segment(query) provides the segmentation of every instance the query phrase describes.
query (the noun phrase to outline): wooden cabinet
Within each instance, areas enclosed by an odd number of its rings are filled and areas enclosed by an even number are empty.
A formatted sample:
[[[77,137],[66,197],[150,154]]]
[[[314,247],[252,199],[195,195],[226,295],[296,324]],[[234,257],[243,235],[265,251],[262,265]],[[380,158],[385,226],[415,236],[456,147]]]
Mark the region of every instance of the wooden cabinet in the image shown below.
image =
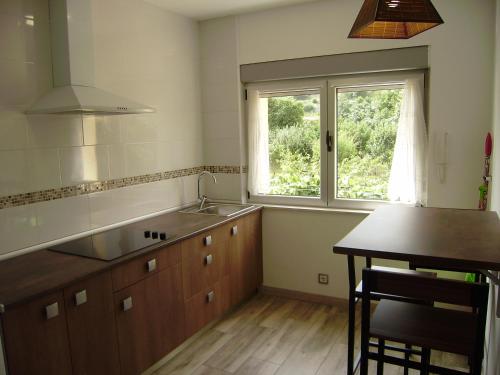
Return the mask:
[[[184,322],[184,306],[182,294],[182,280],[180,263],[155,273],[131,286],[116,292],[114,296],[115,312],[122,374],[137,375],[149,367],[178,345],[185,339]]]
[[[57,292],[37,299],[9,310],[2,316],[3,334],[8,366],[8,375],[31,375],[35,374],[54,375],[65,375],[72,374],[69,344],[63,293]]]
[[[111,269],[29,302],[11,306],[0,316],[2,325],[9,375],[70,375],[138,375],[162,358],[193,334],[254,293],[262,280],[261,214],[257,211],[173,245],[158,249],[116,265]]]
[[[262,255],[261,232],[261,217],[260,212],[255,212],[239,219],[226,226],[229,237],[229,242],[228,247],[230,251],[231,298],[232,304],[236,304],[251,296],[262,283]]]
[[[180,263],[181,259],[181,244],[175,244],[166,248],[158,249],[136,258],[124,264],[121,264],[117,267],[113,268],[112,272],[113,286],[114,291],[120,290],[156,273],[163,269]]]
[[[182,242],[182,260],[183,276],[184,298],[187,300],[201,293],[208,287],[212,286],[223,278],[229,274],[229,261],[227,245],[227,237],[225,227],[221,226]]]
[[[231,304],[230,293],[229,276],[225,276],[214,284],[206,287],[186,301],[186,333],[188,337],[192,335],[202,328],[207,324],[220,316],[230,308]]]
[[[73,375],[116,375],[120,374],[120,368],[113,305],[112,285],[110,272],[106,272],[90,279],[80,282],[65,289],[64,296],[72,363]]]

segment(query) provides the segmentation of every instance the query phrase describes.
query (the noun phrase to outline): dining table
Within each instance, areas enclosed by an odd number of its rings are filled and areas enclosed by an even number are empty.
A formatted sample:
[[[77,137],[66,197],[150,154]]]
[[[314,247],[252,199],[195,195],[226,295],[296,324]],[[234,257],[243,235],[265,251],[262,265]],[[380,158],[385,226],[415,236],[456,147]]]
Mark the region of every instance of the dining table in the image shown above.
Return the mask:
[[[367,217],[333,247],[333,253],[346,255],[348,262],[350,304],[349,309],[349,322],[354,326],[355,307],[353,298],[356,286],[351,280],[355,280],[355,257],[364,257],[367,261],[367,265],[371,265],[371,259],[383,259],[425,264],[430,268],[441,270],[468,271],[473,270],[480,272],[494,284],[498,285],[500,281],[498,275],[500,268],[500,221],[496,212],[467,209],[416,207],[398,204],[387,204],[370,213]],[[349,360],[351,373],[355,370],[351,353]],[[496,315],[500,317],[500,303]]]

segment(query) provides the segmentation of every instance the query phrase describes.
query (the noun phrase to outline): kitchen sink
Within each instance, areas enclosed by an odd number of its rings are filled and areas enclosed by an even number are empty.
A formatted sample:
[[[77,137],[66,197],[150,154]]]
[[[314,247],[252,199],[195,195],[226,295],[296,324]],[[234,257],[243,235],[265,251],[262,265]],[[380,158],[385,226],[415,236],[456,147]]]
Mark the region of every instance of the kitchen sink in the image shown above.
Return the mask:
[[[185,213],[190,213],[221,216],[229,217],[249,210],[253,208],[253,205],[226,204],[208,203],[203,209],[199,209],[198,205],[179,211]]]

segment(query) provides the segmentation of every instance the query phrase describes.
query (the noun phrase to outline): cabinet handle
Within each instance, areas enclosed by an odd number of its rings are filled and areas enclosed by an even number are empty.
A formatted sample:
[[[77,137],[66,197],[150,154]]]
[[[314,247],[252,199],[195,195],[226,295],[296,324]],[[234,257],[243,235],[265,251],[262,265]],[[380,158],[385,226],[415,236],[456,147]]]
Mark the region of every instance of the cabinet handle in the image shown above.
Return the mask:
[[[207,235],[204,239],[204,245],[206,246],[210,246],[212,243],[212,237],[210,234],[208,237]]]
[[[237,225],[236,225],[232,227],[231,230],[231,234],[232,236],[236,236],[238,233],[238,229]]]
[[[75,305],[78,306],[79,306],[86,303],[87,301],[87,293],[85,289],[75,293]]]
[[[147,262],[146,267],[148,272],[154,272],[152,271],[156,270],[157,266],[156,258],[153,258]]]
[[[122,309],[124,312],[130,310],[133,306],[133,304],[132,297],[128,297],[122,301]]]
[[[56,317],[59,315],[59,311],[58,302],[55,302],[55,303],[48,305],[45,307],[46,319],[48,320]]]
[[[215,298],[215,294],[214,291],[210,291],[207,295],[207,303],[211,303],[213,302]]]
[[[205,258],[205,265],[209,265],[213,263],[213,256],[212,254],[208,254]]]

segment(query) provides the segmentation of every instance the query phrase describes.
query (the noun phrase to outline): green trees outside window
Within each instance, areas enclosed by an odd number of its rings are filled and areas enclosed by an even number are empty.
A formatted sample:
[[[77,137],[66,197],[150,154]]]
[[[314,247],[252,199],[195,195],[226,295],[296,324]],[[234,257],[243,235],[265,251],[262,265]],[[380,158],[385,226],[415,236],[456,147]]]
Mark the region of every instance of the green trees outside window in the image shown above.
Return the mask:
[[[337,198],[387,200],[387,190],[397,130],[402,93],[402,88],[387,88],[350,91],[341,91],[337,93],[337,133],[335,138],[337,153]],[[320,197],[320,105],[319,94],[308,95],[273,97],[268,99],[269,148],[271,179],[271,194],[291,196],[299,196]]]

